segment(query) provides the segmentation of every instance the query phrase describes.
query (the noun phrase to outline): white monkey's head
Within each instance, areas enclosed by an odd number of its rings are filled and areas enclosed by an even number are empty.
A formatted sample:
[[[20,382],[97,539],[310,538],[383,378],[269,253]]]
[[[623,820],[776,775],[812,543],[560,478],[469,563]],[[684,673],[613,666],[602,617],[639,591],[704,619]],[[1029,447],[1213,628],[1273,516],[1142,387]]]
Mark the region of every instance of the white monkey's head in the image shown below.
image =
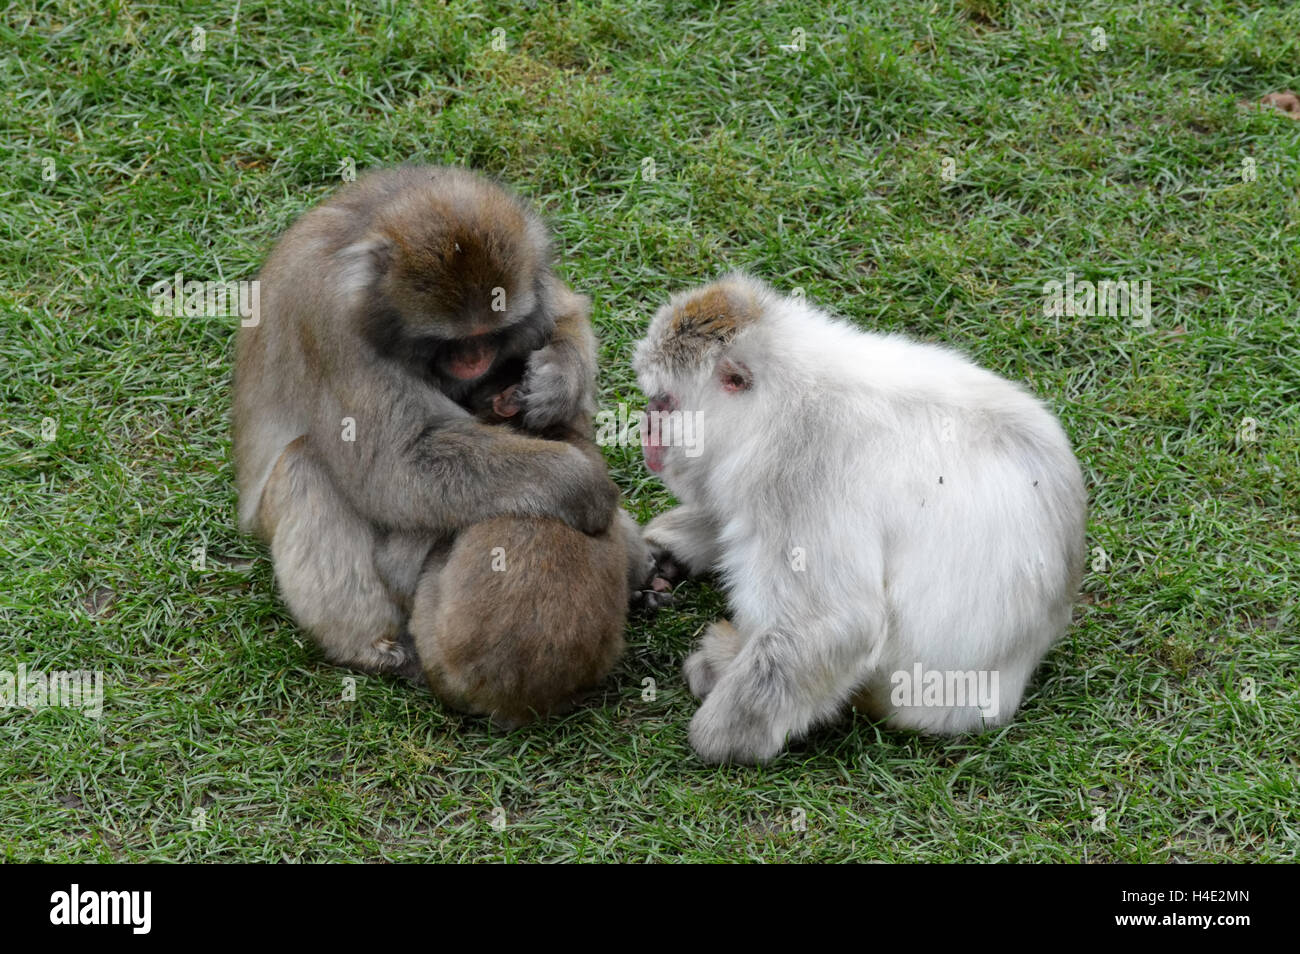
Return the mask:
[[[647,427],[643,428],[642,442],[647,464],[655,472],[700,455],[701,448],[691,446],[693,436],[698,441],[705,426],[718,437],[728,421],[743,417],[761,397],[763,382],[757,379],[748,356],[761,330],[761,319],[778,296],[762,282],[736,272],[706,286],[675,295],[654,315],[645,338],[637,345],[633,362],[640,386],[649,399]]]

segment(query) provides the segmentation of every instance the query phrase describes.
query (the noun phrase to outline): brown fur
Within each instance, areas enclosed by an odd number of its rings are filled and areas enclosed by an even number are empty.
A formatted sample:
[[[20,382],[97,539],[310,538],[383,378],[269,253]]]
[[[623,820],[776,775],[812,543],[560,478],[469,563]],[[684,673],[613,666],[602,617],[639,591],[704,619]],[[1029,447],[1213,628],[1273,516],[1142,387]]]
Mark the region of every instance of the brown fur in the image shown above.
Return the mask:
[[[415,646],[438,658],[439,681],[459,704],[514,724],[527,710],[552,711],[606,672],[618,653],[630,582],[639,584],[648,570],[646,551],[590,438],[596,356],[587,298],[569,291],[552,272],[550,240],[539,218],[517,196],[465,169],[410,166],[369,174],[303,216],[281,239],[262,270],[262,320],[240,330],[236,351],[234,445],[242,527],[267,539],[284,603],[334,663],[418,678],[423,670]],[[517,411],[508,427],[471,417],[465,403],[505,368],[518,372]],[[454,377],[464,365],[446,357],[482,348],[465,336],[489,332],[495,364],[473,381]],[[484,577],[475,560],[479,545],[500,537],[511,572]],[[493,309],[496,288],[505,290],[505,313]],[[350,440],[340,435],[343,420],[350,420]]]
[[[469,713],[490,716],[495,724],[508,728],[570,709],[582,693],[606,676],[622,652],[628,589],[626,528],[620,520],[597,536],[587,536],[553,519],[500,517],[474,526],[459,537],[435,582],[418,590],[409,625],[430,687],[444,702]]]
[[[1244,100],[1239,102],[1240,107],[1257,107],[1261,108],[1272,107],[1281,111],[1293,119],[1300,119],[1300,96],[1289,90],[1281,92],[1265,94],[1259,101]]]
[[[672,356],[684,362],[697,359],[700,352],[711,345],[726,345],[745,326],[759,319],[759,308],[745,289],[724,279],[693,293],[674,310],[664,348],[673,352]]]
[[[489,716],[494,724],[509,729],[571,709],[586,690],[603,680],[622,653],[626,610],[632,590],[642,586],[652,564],[635,523],[621,512],[607,531],[595,536],[582,534],[554,519],[501,517],[475,525],[460,535],[437,576],[428,578],[417,592],[409,626],[429,686],[446,704],[471,714]],[[477,395],[472,410],[480,420],[502,426],[519,426],[519,415],[500,413],[502,392],[519,387],[519,381],[497,381],[501,391]],[[600,450],[583,436],[592,429],[585,415],[555,434],[598,459]]]
[[[528,239],[529,219],[515,198],[478,180],[467,180],[464,193],[449,199],[443,190],[442,177],[430,176],[426,183],[417,184],[402,202],[385,209],[374,230],[390,244],[389,287],[400,305],[413,310],[421,307],[462,318],[465,324],[490,324],[496,320],[490,309],[494,288],[504,288],[507,302],[523,289],[519,280],[528,280],[545,266],[549,250]],[[402,300],[403,293],[414,293],[424,301]]]

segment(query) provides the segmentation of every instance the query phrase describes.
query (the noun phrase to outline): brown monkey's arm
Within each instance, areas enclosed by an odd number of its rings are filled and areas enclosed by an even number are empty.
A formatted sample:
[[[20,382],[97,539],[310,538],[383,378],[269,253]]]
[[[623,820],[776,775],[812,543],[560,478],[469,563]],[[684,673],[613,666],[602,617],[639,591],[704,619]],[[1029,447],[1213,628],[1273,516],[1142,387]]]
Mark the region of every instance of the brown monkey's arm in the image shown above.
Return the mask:
[[[528,431],[541,432],[559,424],[590,429],[590,417],[595,411],[596,341],[589,320],[591,304],[587,296],[576,294],[556,278],[550,285],[556,312],[555,330],[548,344],[530,355],[522,390],[521,401],[524,411],[523,424]]]
[[[439,531],[463,527],[500,514],[551,515],[585,532],[598,532],[607,527],[617,499],[617,488],[609,479],[602,460],[592,458],[568,444],[529,437],[505,428],[481,424],[439,393],[383,361],[354,361],[349,371],[341,361],[333,377],[331,393],[316,414],[311,433],[311,446],[325,461],[346,497],[368,518],[385,526],[418,527]]]

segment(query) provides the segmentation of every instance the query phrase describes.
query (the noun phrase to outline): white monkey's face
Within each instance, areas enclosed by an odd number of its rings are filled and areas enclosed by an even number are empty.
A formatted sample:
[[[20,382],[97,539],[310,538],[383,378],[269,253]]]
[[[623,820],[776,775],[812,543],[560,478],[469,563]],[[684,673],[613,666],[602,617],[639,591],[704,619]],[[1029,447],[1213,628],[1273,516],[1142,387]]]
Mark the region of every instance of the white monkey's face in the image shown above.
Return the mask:
[[[638,344],[633,361],[639,384],[649,401],[641,437],[647,466],[656,473],[662,473],[671,486],[674,477],[696,467],[705,454],[705,428],[715,423],[720,427],[738,410],[732,406],[746,399],[754,381],[748,366],[730,351],[739,334],[758,320],[765,288],[752,280],[736,276],[675,297],[656,312],[645,338]]]

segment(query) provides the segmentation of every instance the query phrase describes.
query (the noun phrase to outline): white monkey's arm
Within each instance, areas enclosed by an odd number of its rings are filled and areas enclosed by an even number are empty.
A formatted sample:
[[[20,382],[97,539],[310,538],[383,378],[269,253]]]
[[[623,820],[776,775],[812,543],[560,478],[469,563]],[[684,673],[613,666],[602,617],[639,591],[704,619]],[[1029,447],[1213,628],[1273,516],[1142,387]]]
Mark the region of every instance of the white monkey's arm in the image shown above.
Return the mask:
[[[654,518],[645,528],[644,539],[651,548],[661,571],[671,569],[663,565],[669,557],[690,575],[698,575],[712,570],[720,557],[717,525],[699,506],[684,504]],[[671,571],[659,574],[673,582]]]

